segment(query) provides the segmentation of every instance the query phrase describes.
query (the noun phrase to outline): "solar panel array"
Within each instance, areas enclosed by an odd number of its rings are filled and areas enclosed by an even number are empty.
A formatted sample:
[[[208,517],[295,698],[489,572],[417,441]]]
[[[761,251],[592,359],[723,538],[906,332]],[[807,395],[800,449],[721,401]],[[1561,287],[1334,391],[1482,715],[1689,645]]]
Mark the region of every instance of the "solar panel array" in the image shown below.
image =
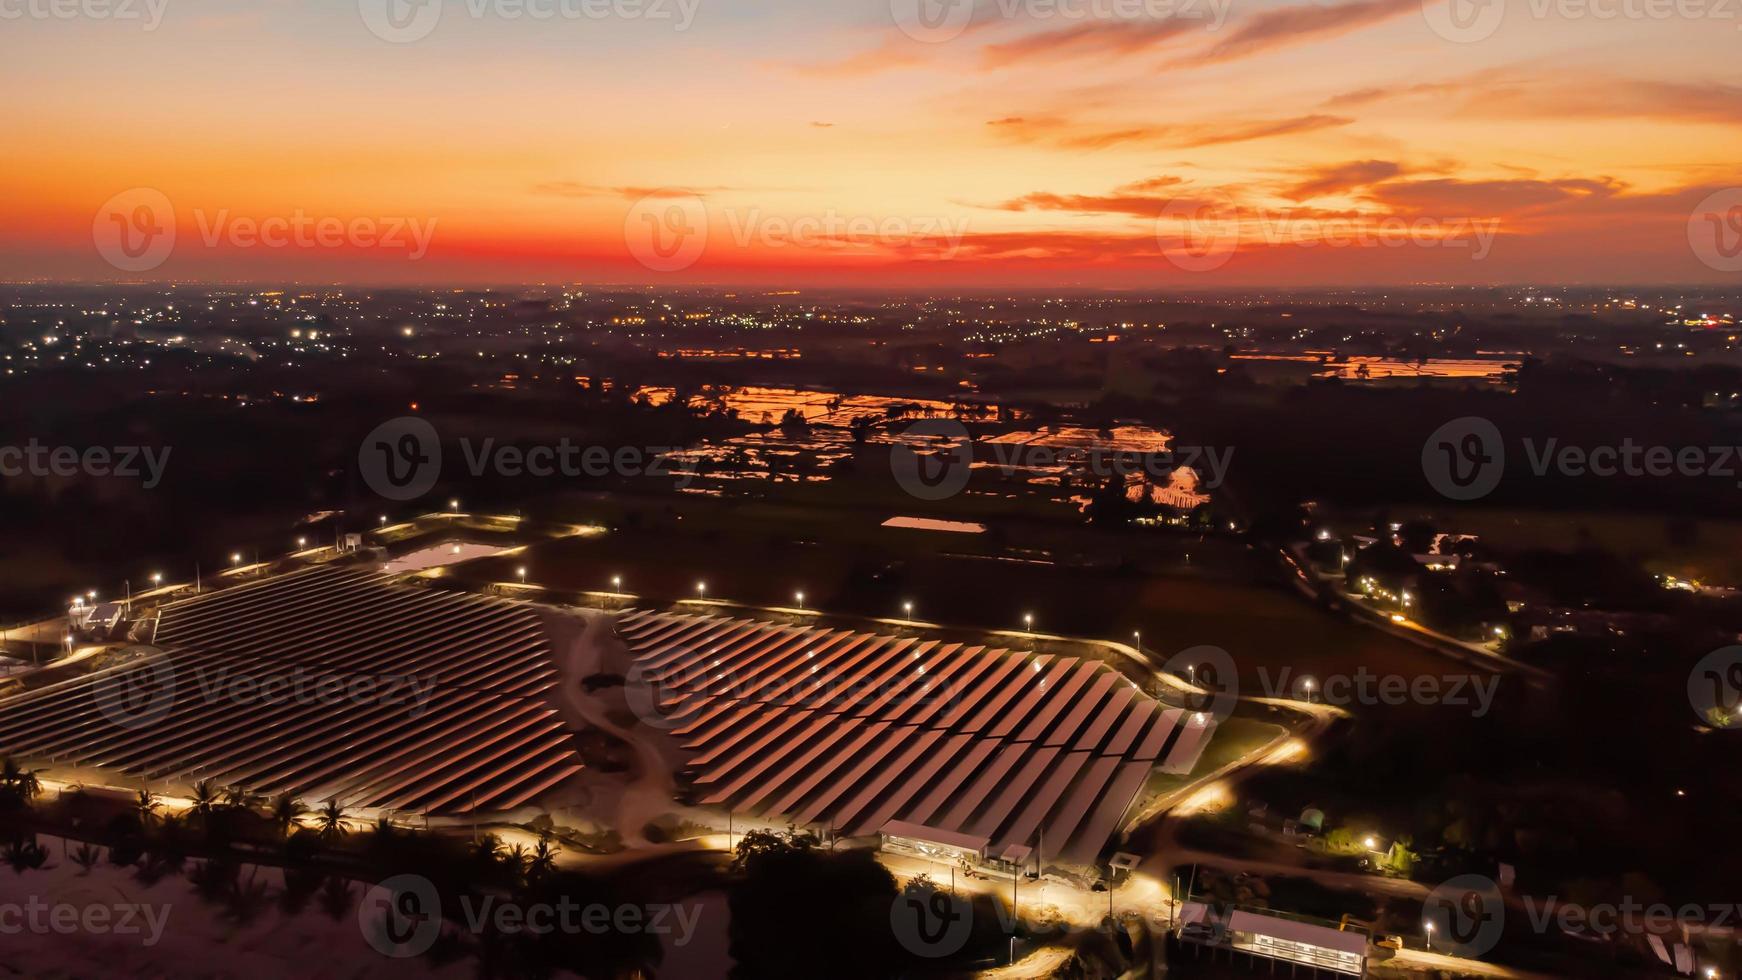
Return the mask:
[[[568,731],[544,696],[556,681],[549,640],[535,610],[504,600],[397,585],[369,570],[326,568],[303,571],[165,606],[154,642],[165,654],[143,667],[88,675],[14,698],[0,708],[0,752],[56,764],[96,767],[150,780],[186,784],[202,778],[264,794],[293,793],[311,801],[339,800],[343,805],[438,814],[511,809],[532,802],[582,768]],[[120,703],[115,694],[124,681],[131,691],[142,680],[151,691]]]
[[[636,656],[637,676],[665,724],[689,754],[687,772],[696,802],[803,826],[828,825],[847,835],[870,835],[897,820],[989,840],[991,858],[1014,856],[1034,846],[1044,861],[1094,863],[1153,769],[1188,773],[1207,744],[1215,723],[1204,716],[1159,704],[1101,661],[844,630],[783,626],[721,617],[633,611],[619,617],[618,631]]]

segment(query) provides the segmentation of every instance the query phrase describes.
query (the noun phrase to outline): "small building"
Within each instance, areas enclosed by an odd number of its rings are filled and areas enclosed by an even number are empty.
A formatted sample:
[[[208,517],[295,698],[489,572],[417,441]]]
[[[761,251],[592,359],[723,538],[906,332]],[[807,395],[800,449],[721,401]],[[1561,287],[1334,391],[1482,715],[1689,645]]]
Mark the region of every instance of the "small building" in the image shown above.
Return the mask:
[[[990,842],[989,838],[975,836],[945,829],[897,820],[892,820],[884,825],[880,833],[880,849],[893,853],[904,854],[951,863],[966,862],[973,865],[984,863]]]
[[[1248,954],[1348,975],[1365,976],[1368,937],[1364,934],[1235,909],[1229,918],[1227,926],[1231,948]]]

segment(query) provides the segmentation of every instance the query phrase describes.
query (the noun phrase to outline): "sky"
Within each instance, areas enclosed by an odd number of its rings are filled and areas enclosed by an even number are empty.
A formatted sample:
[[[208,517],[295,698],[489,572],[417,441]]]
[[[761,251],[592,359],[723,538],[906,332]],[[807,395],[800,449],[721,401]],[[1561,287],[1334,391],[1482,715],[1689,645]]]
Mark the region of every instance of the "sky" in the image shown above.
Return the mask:
[[[1742,260],[1742,64],[1735,57],[1742,6],[1719,0],[335,0],[0,0],[0,131],[0,279],[500,284],[566,282],[681,284],[1145,288],[1446,283],[1737,283]]]

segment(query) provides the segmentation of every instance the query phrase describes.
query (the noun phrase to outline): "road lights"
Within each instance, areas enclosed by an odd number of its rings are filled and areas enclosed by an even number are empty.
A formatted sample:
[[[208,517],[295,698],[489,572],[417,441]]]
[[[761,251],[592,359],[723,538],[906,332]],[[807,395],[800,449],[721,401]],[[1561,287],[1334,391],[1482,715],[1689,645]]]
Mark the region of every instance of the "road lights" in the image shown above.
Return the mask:
[[[797,606],[801,611],[804,609],[805,593],[801,590],[795,592],[795,598]]]
[[[913,619],[914,603],[911,601],[904,601],[902,604],[905,618],[911,621]]]
[[[705,600],[707,589],[707,585],[705,581],[699,581],[696,586],[698,597],[698,599]]]
[[[527,570],[525,566],[521,566],[516,569],[517,577],[522,584],[526,583]]]

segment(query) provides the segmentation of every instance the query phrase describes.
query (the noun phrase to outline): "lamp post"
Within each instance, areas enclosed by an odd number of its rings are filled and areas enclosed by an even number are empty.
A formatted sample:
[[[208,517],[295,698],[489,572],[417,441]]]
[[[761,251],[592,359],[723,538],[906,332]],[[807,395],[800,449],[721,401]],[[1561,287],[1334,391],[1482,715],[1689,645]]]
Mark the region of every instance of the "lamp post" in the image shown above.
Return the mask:
[[[1428,951],[1432,951],[1432,942],[1434,930],[1434,923],[1430,921],[1425,923],[1426,942]]]
[[[914,603],[911,601],[904,601],[902,605],[905,618],[911,622],[913,618]]]
[[[525,566],[521,566],[516,569],[517,576],[521,584],[525,584],[527,574],[527,570]]]
[[[696,586],[699,600],[705,600],[706,598],[707,585],[705,581],[699,581]]]
[[[795,597],[798,609],[802,611],[804,608],[805,593],[801,590],[795,592]]]

